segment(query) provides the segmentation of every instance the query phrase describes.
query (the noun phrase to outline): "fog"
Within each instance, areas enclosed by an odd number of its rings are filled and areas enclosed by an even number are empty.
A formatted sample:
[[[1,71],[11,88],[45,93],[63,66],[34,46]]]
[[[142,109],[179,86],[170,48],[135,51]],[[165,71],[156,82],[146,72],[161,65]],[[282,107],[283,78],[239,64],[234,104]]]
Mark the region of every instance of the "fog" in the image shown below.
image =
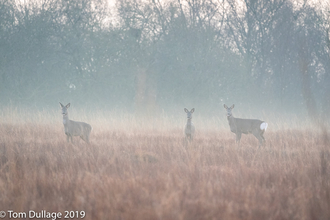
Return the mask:
[[[21,4],[15,0],[0,1],[0,108],[11,106],[28,109],[59,110],[59,101],[64,104],[71,103],[75,108],[91,112],[95,110],[123,112],[141,115],[184,115],[183,108],[195,108],[197,114],[208,117],[224,117],[223,103],[229,105],[235,104],[236,116],[257,117],[291,115],[305,117],[309,106],[318,114],[327,116],[330,109],[329,15],[329,5],[311,5],[316,1],[306,1],[299,4],[295,1],[285,0],[264,1],[260,0],[246,0],[237,4],[236,0],[215,1],[211,0],[181,0],[175,1],[145,0],[123,0],[109,6],[107,1],[74,0],[31,0]]]

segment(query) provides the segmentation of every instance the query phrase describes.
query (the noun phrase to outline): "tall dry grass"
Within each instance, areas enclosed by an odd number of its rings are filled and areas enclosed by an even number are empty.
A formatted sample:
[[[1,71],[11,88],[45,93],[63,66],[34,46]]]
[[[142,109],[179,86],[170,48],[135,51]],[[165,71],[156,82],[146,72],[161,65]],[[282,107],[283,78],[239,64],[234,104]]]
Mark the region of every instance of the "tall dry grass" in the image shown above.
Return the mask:
[[[45,115],[41,113],[29,115],[23,112],[12,113],[3,111],[0,120],[0,209],[22,212],[46,210],[50,212],[78,211],[82,210],[86,212],[86,219],[187,219],[191,220],[198,219],[330,219],[330,207],[329,148],[321,133],[314,129],[270,129],[265,133],[266,147],[258,148],[258,141],[252,136],[243,136],[240,147],[235,145],[233,134],[226,128],[217,125],[218,119],[203,124],[199,130],[198,123],[195,122],[198,131],[194,140],[190,145],[184,142],[183,128],[184,120],[178,122],[173,118],[158,119],[151,122],[145,122],[129,115],[112,117],[105,114],[98,117],[85,118],[73,117],[77,120],[84,120],[92,124],[91,144],[87,145],[77,137],[74,144],[67,143],[63,130],[60,113],[56,112]],[[223,123],[227,123],[224,116]]]

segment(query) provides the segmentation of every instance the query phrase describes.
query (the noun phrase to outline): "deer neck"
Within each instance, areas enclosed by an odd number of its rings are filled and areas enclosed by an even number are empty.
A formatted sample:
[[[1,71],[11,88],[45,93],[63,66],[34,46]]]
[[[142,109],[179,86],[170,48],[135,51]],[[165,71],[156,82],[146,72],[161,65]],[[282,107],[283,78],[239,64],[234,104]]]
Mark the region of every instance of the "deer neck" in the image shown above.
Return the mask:
[[[192,118],[188,118],[187,121],[187,125],[191,125],[192,123]]]
[[[67,126],[68,125],[70,121],[68,115],[68,114],[64,115],[63,116],[63,122],[64,126]]]
[[[231,116],[227,116],[227,120],[230,122],[232,122],[235,118],[234,119],[233,115],[229,115]]]

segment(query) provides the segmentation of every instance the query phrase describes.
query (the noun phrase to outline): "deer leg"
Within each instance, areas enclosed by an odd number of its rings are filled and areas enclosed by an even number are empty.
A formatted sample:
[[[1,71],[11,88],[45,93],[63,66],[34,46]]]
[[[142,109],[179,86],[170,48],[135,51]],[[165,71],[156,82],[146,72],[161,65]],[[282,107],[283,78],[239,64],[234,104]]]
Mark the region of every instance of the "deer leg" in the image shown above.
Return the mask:
[[[189,145],[191,142],[191,138],[189,134],[187,134],[185,140],[185,146]]]
[[[69,141],[69,135],[67,133],[66,137],[68,143]]]
[[[241,137],[242,134],[240,133],[236,133],[236,143],[238,143],[239,145]]]
[[[192,135],[190,133],[188,136],[189,141],[192,141]]]
[[[253,133],[252,133],[259,141],[259,147],[262,145],[264,137],[263,139],[262,135],[257,131],[253,131]]]
[[[87,143],[89,143],[89,139],[88,135],[84,135],[80,136],[81,138],[82,139]]]
[[[261,139],[262,145],[265,145],[266,140],[265,139],[263,135],[264,133],[264,132],[263,130],[260,134],[259,132]]]
[[[264,143],[266,141],[264,137],[263,138],[263,134],[260,135],[263,140]]]
[[[264,133],[264,129],[260,134],[260,135],[263,140],[264,143],[266,141],[263,135]]]

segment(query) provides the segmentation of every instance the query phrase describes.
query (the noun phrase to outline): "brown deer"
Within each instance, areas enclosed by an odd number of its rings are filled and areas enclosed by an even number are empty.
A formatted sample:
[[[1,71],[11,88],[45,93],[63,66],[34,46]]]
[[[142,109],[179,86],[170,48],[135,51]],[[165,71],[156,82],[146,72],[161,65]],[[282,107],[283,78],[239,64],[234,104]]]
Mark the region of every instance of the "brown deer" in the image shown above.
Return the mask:
[[[184,108],[184,110],[187,114],[187,122],[185,128],[185,134],[186,140],[192,141],[194,136],[195,131],[195,127],[193,123],[192,122],[192,115],[195,109],[194,108],[189,111],[188,109]]]
[[[91,125],[87,124],[88,123],[74,121],[69,119],[67,110],[70,106],[70,103],[65,106],[63,104],[59,103],[62,109],[63,121],[65,134],[67,135],[67,141],[68,143],[70,138],[72,144],[73,142],[72,136],[79,136],[85,141],[88,143],[89,143],[89,137],[92,129]]]
[[[265,137],[264,139],[263,135],[266,130],[269,124],[265,122],[257,119],[247,119],[235,118],[232,114],[232,109],[234,108],[234,104],[230,107],[226,107],[228,106],[224,104],[224,107],[227,111],[227,117],[229,124],[231,132],[235,133],[236,135],[236,143],[240,144],[240,141],[242,133],[244,134],[248,134],[252,133],[259,141],[259,146],[261,146],[265,141]]]

